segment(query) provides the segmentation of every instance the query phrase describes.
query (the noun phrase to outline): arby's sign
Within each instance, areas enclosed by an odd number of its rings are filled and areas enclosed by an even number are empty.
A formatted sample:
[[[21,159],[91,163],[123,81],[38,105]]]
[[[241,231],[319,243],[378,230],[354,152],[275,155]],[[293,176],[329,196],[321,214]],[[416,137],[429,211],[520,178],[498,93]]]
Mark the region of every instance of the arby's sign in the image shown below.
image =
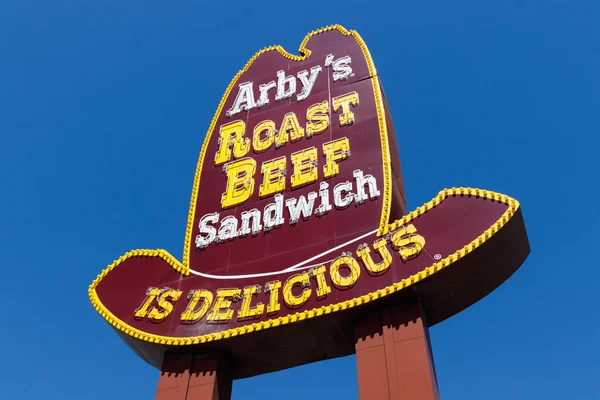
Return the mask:
[[[279,47],[268,48],[256,54],[233,79],[221,100],[203,143],[194,179],[183,254],[181,261],[163,250],[134,250],[126,253],[98,275],[89,288],[90,300],[98,312],[120,333],[142,341],[169,346],[200,345],[336,313],[374,302],[429,279],[489,241],[518,212],[519,203],[506,196],[484,190],[461,188],[444,190],[427,203],[407,215],[394,129],[379,78],[365,43],[356,32],[335,26],[310,33],[301,44],[299,55],[290,54]]]

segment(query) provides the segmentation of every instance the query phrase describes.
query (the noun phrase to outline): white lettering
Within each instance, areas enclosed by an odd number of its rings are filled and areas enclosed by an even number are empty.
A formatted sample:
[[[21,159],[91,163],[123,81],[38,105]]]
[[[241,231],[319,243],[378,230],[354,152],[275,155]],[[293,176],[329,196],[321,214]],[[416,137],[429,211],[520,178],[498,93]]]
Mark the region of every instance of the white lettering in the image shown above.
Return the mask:
[[[237,236],[237,231],[238,221],[235,216],[227,216],[221,221],[221,225],[219,229],[218,236],[218,240],[221,242],[233,239]]]
[[[308,195],[308,202],[302,194],[298,200],[294,198],[286,200],[286,206],[290,215],[290,224],[292,225],[298,222],[302,214],[302,218],[308,218],[312,213],[313,208],[315,200],[317,197],[317,192],[309,192]]]
[[[304,70],[297,73],[297,78],[293,75],[287,76],[284,70],[277,71],[277,80],[272,80],[259,86],[258,100],[254,97],[253,82],[245,82],[238,85],[238,92],[233,105],[226,113],[226,117],[231,117],[243,111],[247,111],[256,108],[261,108],[270,102],[269,95],[269,91],[276,88],[275,101],[279,101],[290,98],[295,94],[298,101],[302,101],[309,97],[319,75],[322,70],[321,65],[317,65],[310,68],[310,74],[308,70]],[[334,55],[329,53],[323,66],[332,68],[333,78],[334,81],[344,80],[352,76],[351,57],[345,56],[334,60]],[[297,79],[299,80],[303,89],[297,94]]]
[[[310,77],[308,77],[308,71],[305,70],[298,73],[297,75],[303,87],[300,93],[298,94],[297,99],[299,101],[306,99],[310,94],[315,83],[317,77],[319,73],[323,69],[319,66],[315,66],[310,69]]]
[[[350,192],[352,189],[352,183],[348,181],[335,185],[333,192],[334,192],[334,203],[336,207],[341,208],[345,208],[350,205],[353,200],[354,196],[350,193],[343,197],[343,192]]]
[[[278,101],[292,97],[296,90],[296,78],[293,76],[286,76],[285,71],[281,70],[277,72],[277,92],[275,98],[276,101]],[[285,89],[286,83],[288,86],[287,90]]]
[[[265,84],[261,84],[259,87],[260,96],[257,105],[258,109],[269,103],[268,92],[268,90],[272,89],[276,87],[276,85],[275,81],[270,81],[269,83]]]
[[[329,201],[329,190],[328,192],[329,184],[326,182],[321,182],[320,187],[319,194],[321,203],[319,207],[315,211],[315,215],[320,216],[325,214],[332,209],[332,207]]]
[[[253,82],[246,82],[239,85],[239,90],[233,105],[231,109],[227,111],[226,116],[230,117],[242,111],[249,110],[257,106],[254,98],[253,87]]]
[[[347,56],[344,56],[332,62],[333,76],[334,81],[342,80],[346,80],[352,73],[352,68],[349,64],[351,63],[351,57]]]
[[[265,229],[267,231],[280,226],[284,223],[283,214],[283,195],[277,193],[274,197],[275,203],[271,203],[266,206],[264,210],[263,220]]]
[[[209,244],[213,242],[216,237],[217,230],[208,223],[217,223],[219,219],[219,213],[212,213],[204,216],[200,219],[199,224],[199,235],[197,235],[195,242],[197,247],[202,249],[208,247]],[[206,236],[202,236],[202,234],[206,234]]]
[[[335,58],[334,54],[328,54],[327,58],[326,56],[325,67],[330,67],[332,62],[333,62],[334,56]]]
[[[259,210],[255,208],[249,211],[245,211],[241,213],[242,226],[239,232],[239,236],[244,236],[249,234],[256,235],[261,231],[262,227],[260,223],[261,214]],[[252,227],[250,230],[250,219],[252,219]]]
[[[324,181],[320,182],[318,192],[309,192],[306,196],[302,195],[297,198],[284,199],[284,195],[280,193],[275,194],[273,203],[267,204],[262,212],[256,208],[240,212],[240,221],[237,216],[230,215],[222,219],[218,228],[212,225],[219,223],[219,213],[211,213],[204,215],[199,222],[199,233],[196,237],[195,241],[197,248],[204,249],[214,242],[220,243],[249,235],[257,235],[263,230],[268,232],[283,225],[285,221],[283,213],[284,203],[288,213],[290,225],[296,225],[301,219],[305,220],[314,215],[321,216],[332,210],[334,205],[337,210],[345,209],[354,201],[357,206],[364,204],[366,199],[373,199],[380,196],[375,177],[369,174],[365,175],[361,169],[353,170],[353,175],[357,185],[356,193],[353,193],[353,182],[348,181],[337,184],[333,189],[333,206],[331,203],[329,190],[330,184]],[[315,208],[317,198],[321,203]],[[239,231],[237,225],[241,225]]]
[[[360,170],[354,170],[353,175],[357,184],[357,192],[355,195],[357,205],[363,204],[367,198],[375,198],[379,196],[380,192],[377,188],[376,180],[373,176],[369,174],[363,177],[363,172]],[[368,185],[369,193],[368,197],[365,189],[365,185]]]

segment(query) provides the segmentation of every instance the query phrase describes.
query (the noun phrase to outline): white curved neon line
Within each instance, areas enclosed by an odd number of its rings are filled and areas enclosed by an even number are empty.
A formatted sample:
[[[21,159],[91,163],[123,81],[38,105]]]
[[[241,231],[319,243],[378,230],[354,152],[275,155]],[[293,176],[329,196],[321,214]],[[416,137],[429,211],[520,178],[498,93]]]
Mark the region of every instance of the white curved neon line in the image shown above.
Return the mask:
[[[306,264],[341,248],[364,238],[378,231],[378,229],[376,229],[328,250],[317,255],[292,266],[280,271],[254,274],[236,275],[215,275],[202,273],[191,269],[188,271],[192,274],[207,278],[224,280],[225,279],[241,279],[252,278],[276,275],[308,268],[318,265],[319,264],[307,265]]]

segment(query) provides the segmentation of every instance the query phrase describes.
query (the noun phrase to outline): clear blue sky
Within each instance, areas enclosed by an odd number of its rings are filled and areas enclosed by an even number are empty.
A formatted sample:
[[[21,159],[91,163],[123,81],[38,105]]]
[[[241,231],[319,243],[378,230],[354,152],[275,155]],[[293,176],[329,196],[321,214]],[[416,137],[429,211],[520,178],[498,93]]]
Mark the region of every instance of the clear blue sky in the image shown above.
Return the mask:
[[[136,357],[91,307],[86,288],[101,269],[131,248],[164,248],[176,256],[181,255],[193,173],[204,135],[220,98],[231,78],[258,49],[277,43],[294,52],[307,32],[335,22],[358,31],[369,45],[390,102],[400,146],[409,209],[432,199],[443,187],[468,186],[494,190],[517,198],[522,205],[532,247],[531,256],[514,276],[485,299],[431,331],[442,399],[599,399],[598,246],[598,160],[600,120],[600,3],[593,1],[516,1],[424,2],[392,1],[375,9],[373,1],[320,2],[136,1],[47,1],[7,0],[0,2],[0,196],[3,291],[1,390],[6,399],[153,399],[158,372]],[[265,399],[268,386],[276,399],[356,399],[355,357],[347,357],[235,382],[232,399]],[[300,381],[304,389],[287,391]]]

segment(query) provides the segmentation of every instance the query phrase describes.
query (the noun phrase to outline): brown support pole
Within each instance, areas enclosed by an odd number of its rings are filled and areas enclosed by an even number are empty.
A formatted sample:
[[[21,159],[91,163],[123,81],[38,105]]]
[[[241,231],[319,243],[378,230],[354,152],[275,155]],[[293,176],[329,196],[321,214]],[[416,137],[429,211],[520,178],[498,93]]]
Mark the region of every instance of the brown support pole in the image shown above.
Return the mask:
[[[191,370],[188,388],[188,396],[185,400],[231,400],[232,382],[231,366],[224,358],[213,355],[208,356],[196,356],[194,364]]]
[[[439,400],[439,393],[427,327],[419,301],[415,300],[396,308],[385,309],[358,322],[355,327],[356,337],[356,353],[359,396],[359,400]]]
[[[187,388],[189,381],[189,372],[192,361],[192,357],[188,355],[166,354],[164,358],[156,391],[155,400],[186,400],[187,394]]]
[[[231,366],[225,359],[216,355],[191,355],[167,354],[164,359],[162,368],[157,387],[155,400],[230,400],[231,396],[232,383]]]

